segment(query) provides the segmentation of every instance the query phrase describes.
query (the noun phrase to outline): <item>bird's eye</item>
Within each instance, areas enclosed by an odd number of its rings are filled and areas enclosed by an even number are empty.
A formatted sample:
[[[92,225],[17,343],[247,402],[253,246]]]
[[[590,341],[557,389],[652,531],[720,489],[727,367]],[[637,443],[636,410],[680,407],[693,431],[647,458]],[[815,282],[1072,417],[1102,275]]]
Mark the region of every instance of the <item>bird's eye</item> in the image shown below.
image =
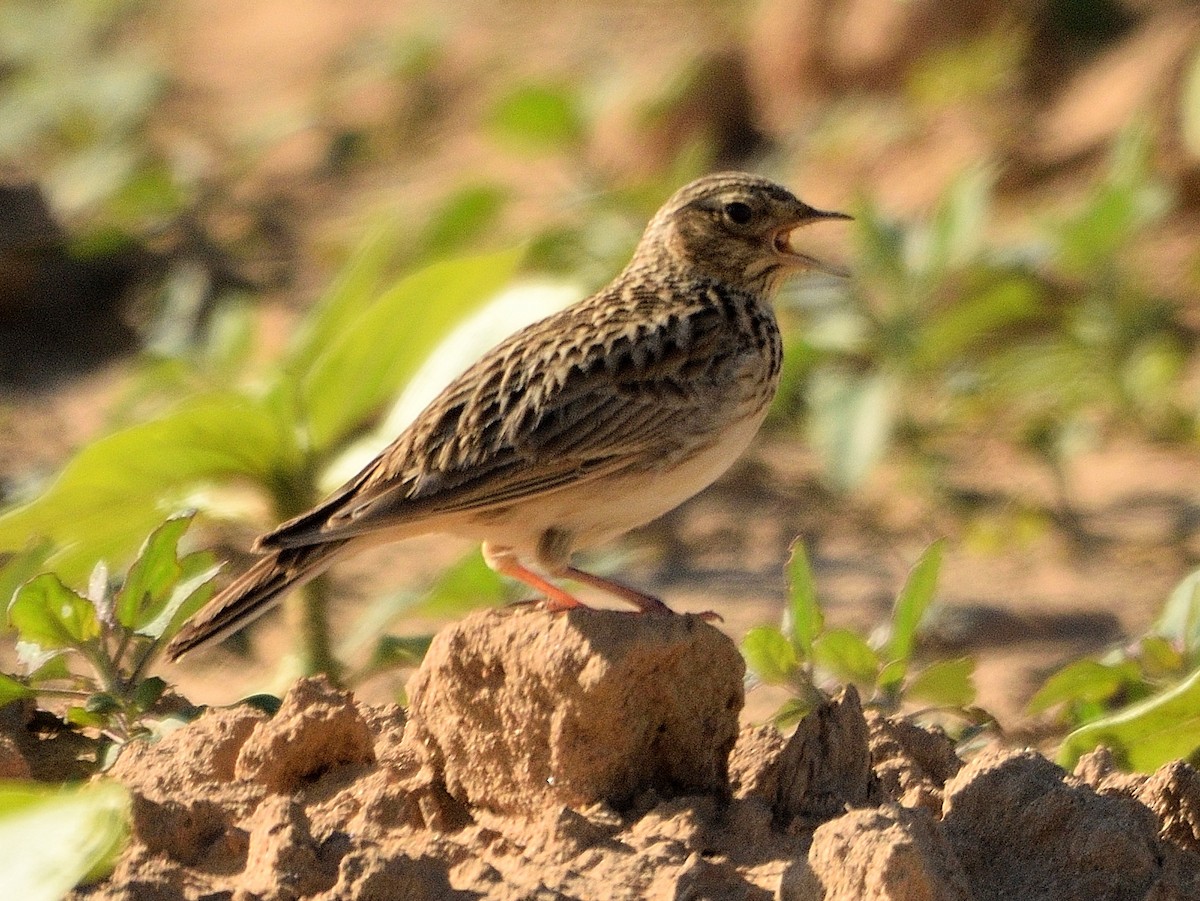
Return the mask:
[[[723,210],[725,217],[737,225],[746,225],[754,218],[754,210],[746,203],[739,201],[733,201],[724,205]]]

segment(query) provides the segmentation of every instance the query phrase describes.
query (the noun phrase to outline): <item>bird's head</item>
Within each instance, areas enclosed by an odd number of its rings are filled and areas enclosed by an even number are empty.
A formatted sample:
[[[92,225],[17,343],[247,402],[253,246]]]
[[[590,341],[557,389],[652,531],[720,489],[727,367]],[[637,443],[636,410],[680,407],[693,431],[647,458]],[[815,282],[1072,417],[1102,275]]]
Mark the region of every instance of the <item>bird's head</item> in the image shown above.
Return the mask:
[[[698,270],[729,285],[755,291],[772,292],[788,276],[808,270],[842,276],[848,274],[837,266],[825,263],[797,249],[792,242],[793,232],[806,225],[823,220],[852,218],[844,213],[821,211],[808,206],[783,187],[761,176],[732,172],[705,176],[683,187],[670,198],[651,221],[639,245],[635,260],[650,264],[667,262],[694,271]]]

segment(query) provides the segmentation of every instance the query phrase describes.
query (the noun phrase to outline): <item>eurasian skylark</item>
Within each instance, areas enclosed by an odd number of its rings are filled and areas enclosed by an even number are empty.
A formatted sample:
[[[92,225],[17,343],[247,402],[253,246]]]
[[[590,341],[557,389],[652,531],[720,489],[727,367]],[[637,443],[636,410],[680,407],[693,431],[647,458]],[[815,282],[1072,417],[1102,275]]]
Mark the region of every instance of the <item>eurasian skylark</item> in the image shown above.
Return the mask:
[[[214,598],[173,641],[167,653],[172,659],[245,625],[275,604],[285,592],[318,575],[335,561],[367,547],[427,533],[447,533],[480,541],[489,566],[542,592],[551,611],[580,606],[580,602],[550,579],[569,579],[601,589],[647,612],[669,612],[660,599],[571,566],[574,549],[600,544],[664,514],[714,481],[743,452],[759,428],[778,384],[783,349],[770,301],[785,278],[806,270],[843,274],[791,246],[792,231],[811,222],[850,217],[814,209],[768,179],[742,172],[703,176],[680,190],[652,218],[628,266],[603,290],[510,336],[449,385],[390,446],[324,503],[259,538],[254,549],[263,557]]]

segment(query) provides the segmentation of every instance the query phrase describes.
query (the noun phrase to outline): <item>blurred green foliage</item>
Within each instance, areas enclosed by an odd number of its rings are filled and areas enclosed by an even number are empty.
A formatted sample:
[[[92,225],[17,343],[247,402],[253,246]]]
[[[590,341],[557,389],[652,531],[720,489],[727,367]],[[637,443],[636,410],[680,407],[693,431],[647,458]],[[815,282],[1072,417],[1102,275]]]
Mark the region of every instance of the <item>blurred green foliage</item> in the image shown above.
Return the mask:
[[[790,340],[800,364],[788,367],[782,398],[801,402],[809,436],[833,485],[849,490],[860,484],[898,439],[907,450],[937,460],[938,440],[986,422],[992,435],[1005,435],[1045,460],[1061,479],[1082,433],[1099,421],[1135,422],[1154,436],[1181,439],[1196,434],[1196,408],[1186,395],[1185,370],[1190,336],[1172,302],[1149,294],[1128,257],[1138,238],[1170,210],[1170,195],[1152,172],[1149,132],[1132,126],[1114,148],[1108,173],[1074,214],[1046,222],[1041,242],[1012,248],[995,247],[986,241],[993,177],[986,167],[968,171],[951,184],[927,222],[904,225],[888,220],[864,197],[855,209],[856,275],[845,291],[821,291],[813,303],[803,293],[791,294],[805,327]]]
[[[140,540],[167,512],[192,502],[218,513],[212,487],[239,484],[255,489],[269,502],[272,523],[296,515],[320,500],[322,475],[398,393],[456,322],[479,307],[511,279],[520,258],[519,250],[434,264],[392,284],[386,283],[395,240],[391,229],[381,228],[366,242],[299,327],[286,353],[266,372],[258,372],[252,380],[235,377],[209,385],[152,418],[99,439],[83,448],[39,497],[0,516],[0,549],[19,550],[34,536],[53,544],[49,562],[66,580],[79,580],[98,559],[121,564]],[[321,580],[300,597],[302,669],[336,672],[339,665],[330,646]]]
[[[7,895],[27,901],[59,901],[80,883],[91,883],[110,873],[118,853],[127,841],[131,826],[130,795],[124,787],[114,782],[104,781],[77,786],[53,786],[4,779],[0,784],[0,870]]]
[[[1200,569],[1183,579],[1170,594],[1158,619],[1145,634],[1101,656],[1072,661],[1048,677],[1029,703],[1028,711],[1034,715],[1056,710],[1061,724],[1072,730],[1060,747],[1059,762],[1070,769],[1082,755],[1101,745],[1107,746],[1122,767],[1149,773],[1168,761],[1181,758],[1200,764]]]

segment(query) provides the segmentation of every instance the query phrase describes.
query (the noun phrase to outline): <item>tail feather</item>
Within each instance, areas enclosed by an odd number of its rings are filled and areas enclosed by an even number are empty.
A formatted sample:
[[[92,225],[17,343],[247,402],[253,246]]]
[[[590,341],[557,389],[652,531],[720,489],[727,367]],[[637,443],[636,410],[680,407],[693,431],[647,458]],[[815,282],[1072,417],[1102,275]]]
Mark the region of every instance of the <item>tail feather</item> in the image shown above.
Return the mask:
[[[170,643],[166,651],[167,660],[174,661],[195,648],[223,638],[237,631],[273,608],[289,590],[301,586],[324,571],[340,553],[345,542],[336,541],[274,551],[265,555],[219,593],[189,621]]]

